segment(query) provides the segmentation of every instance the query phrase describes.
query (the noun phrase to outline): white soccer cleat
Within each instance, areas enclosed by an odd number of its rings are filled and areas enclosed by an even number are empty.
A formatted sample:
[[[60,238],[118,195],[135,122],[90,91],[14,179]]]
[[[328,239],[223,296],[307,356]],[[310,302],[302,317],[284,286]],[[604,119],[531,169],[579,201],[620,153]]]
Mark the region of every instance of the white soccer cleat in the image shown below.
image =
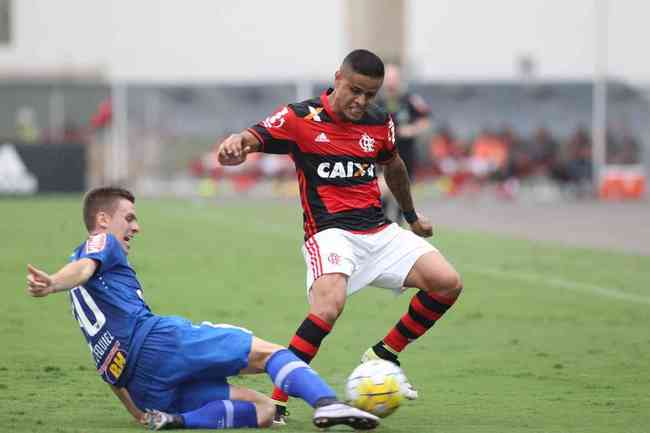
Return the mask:
[[[313,422],[316,427],[321,428],[327,428],[338,425],[346,425],[356,430],[370,430],[376,428],[379,424],[379,418],[376,416],[340,402],[336,402],[316,409],[313,416]]]
[[[401,368],[400,364],[396,357],[394,360],[390,359],[386,359],[381,357],[376,353],[372,347],[371,347],[365,351],[361,358],[361,363],[367,362],[373,360],[385,360],[391,362],[395,364]],[[405,398],[409,400],[415,400],[419,397],[418,392],[410,383],[406,375],[404,375],[405,379],[401,387],[401,390]]]
[[[405,398],[409,400],[415,400],[419,397],[418,392],[408,381],[403,384],[402,388],[402,392],[403,392]]]

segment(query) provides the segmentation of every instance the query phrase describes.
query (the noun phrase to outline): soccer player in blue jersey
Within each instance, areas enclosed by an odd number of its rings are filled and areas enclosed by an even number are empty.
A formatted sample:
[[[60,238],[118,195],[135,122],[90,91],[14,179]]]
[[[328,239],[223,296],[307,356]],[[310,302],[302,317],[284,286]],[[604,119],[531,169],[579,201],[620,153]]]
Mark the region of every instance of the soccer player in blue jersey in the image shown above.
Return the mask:
[[[271,399],[250,389],[228,385],[226,378],[240,374],[268,373],[275,385],[290,395],[302,398],[315,409],[313,421],[318,428],[342,424],[358,429],[372,429],[378,425],[378,417],[339,402],[333,390],[305,363],[284,347],[257,338],[248,330],[231,325],[204,323],[196,325],[181,317],[164,317],[153,314],[144,300],[142,288],[127,258],[133,238],[140,232],[133,195],[125,189],[108,187],[91,190],[84,199],[83,216],[89,236],[72,254],[70,263],[52,275],[28,264],[27,289],[30,296],[39,297],[62,291],[69,291],[74,315],[88,344],[99,373],[133,416],[151,429],[176,428],[222,428],[267,427],[272,424],[275,408]]]

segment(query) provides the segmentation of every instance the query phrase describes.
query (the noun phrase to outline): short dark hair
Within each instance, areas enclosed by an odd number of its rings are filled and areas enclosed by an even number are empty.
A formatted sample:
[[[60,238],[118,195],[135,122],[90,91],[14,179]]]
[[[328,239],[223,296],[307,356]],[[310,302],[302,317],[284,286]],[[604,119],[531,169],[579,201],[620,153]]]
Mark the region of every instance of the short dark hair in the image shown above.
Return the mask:
[[[355,72],[362,75],[374,78],[384,78],[384,63],[376,54],[364,49],[358,49],[349,53],[344,59],[342,63],[342,67],[348,67]]]
[[[134,195],[128,190],[118,187],[102,187],[93,189],[86,194],[83,201],[83,217],[86,228],[89,232],[95,229],[95,220],[97,213],[103,211],[112,215],[115,211],[117,201],[122,198],[135,203]]]

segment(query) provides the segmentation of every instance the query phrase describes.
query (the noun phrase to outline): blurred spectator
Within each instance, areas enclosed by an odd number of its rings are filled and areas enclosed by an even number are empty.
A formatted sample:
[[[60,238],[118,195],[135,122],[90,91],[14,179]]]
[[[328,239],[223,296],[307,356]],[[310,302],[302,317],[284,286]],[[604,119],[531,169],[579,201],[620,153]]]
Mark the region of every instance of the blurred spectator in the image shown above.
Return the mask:
[[[470,160],[468,148],[463,142],[457,140],[448,126],[442,125],[432,139],[430,143],[430,155],[433,162],[434,170],[436,174],[444,177],[443,181],[439,185],[443,191],[449,195],[456,195],[460,193],[467,182],[472,179],[472,174],[469,169],[470,165]]]
[[[472,144],[471,157],[471,171],[476,178],[482,180],[486,180],[491,178],[497,173],[506,171],[509,157],[509,151],[507,143],[498,135],[489,130],[485,129],[477,137]]]
[[[530,174],[531,166],[531,160],[525,145],[520,138],[509,125],[504,125],[498,135],[506,151],[506,160],[505,167],[499,169],[495,174],[494,179],[503,181],[514,178],[519,179],[526,177]]]
[[[553,138],[548,130],[544,127],[540,127],[535,132],[527,147],[526,152],[528,156],[530,165],[529,173],[531,176],[544,177],[551,177],[552,172],[557,169],[559,147],[557,141]]]
[[[447,125],[442,125],[437,131],[432,138],[430,144],[430,155],[434,166],[435,174],[452,175],[459,171],[463,154],[462,144],[456,140],[452,132]]]
[[[565,165],[566,175],[567,180],[574,183],[583,183],[589,181],[592,176],[592,163],[591,161],[592,153],[590,136],[585,127],[580,126],[575,132],[569,140],[568,145],[568,158]]]
[[[382,93],[376,101],[382,107],[391,115],[396,127],[396,143],[400,156],[404,161],[410,176],[414,181],[417,154],[416,149],[416,139],[430,128],[430,109],[424,99],[418,95],[408,92],[402,80],[400,66],[393,64],[386,64]]]
[[[641,153],[640,151],[641,147],[637,139],[631,135],[624,135],[622,142],[622,147],[618,162],[618,163],[623,164],[641,164]]]
[[[417,154],[416,139],[430,128],[430,109],[422,97],[407,91],[406,86],[402,80],[400,67],[395,64],[387,64],[385,70],[382,93],[376,102],[391,115],[396,127],[396,145],[400,156],[404,162],[412,182],[415,180],[415,174]],[[402,221],[402,215],[396,202],[388,191],[384,191],[382,200],[385,212],[388,218],[399,223]]]
[[[626,132],[620,140],[616,140],[612,137],[608,137],[607,146],[607,160],[608,164],[618,164],[622,165],[635,164],[640,164],[640,147],[638,141],[633,136]]]

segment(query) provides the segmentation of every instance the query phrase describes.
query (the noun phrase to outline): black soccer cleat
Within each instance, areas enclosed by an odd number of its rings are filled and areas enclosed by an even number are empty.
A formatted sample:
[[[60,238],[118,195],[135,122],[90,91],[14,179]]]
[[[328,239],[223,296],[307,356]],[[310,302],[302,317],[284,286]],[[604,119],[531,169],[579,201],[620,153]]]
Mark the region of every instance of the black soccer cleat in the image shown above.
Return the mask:
[[[286,404],[284,405],[280,404],[276,404],[275,407],[275,413],[273,421],[274,426],[275,425],[285,425],[287,424],[287,420],[290,414],[286,406]]]

